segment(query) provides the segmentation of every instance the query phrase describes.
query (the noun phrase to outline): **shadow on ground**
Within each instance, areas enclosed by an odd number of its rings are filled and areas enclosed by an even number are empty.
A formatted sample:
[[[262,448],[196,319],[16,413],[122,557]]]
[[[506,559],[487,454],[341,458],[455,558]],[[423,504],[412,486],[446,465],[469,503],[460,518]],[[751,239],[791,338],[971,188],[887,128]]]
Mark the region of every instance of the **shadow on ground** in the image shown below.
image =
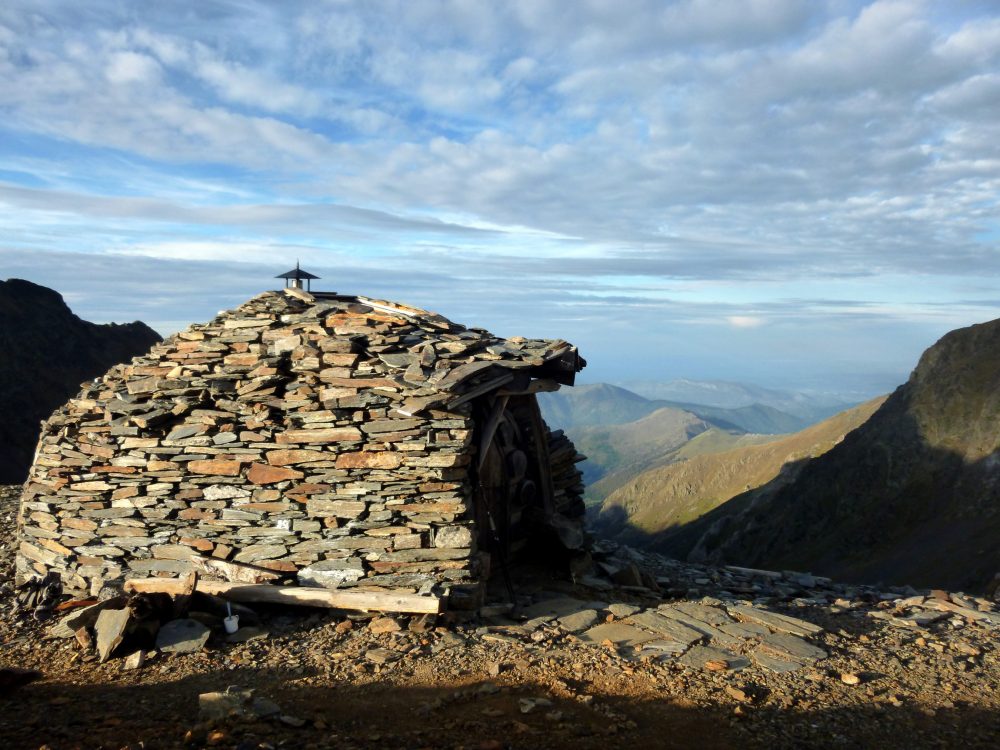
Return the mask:
[[[304,684],[309,675],[291,677],[269,669],[241,669],[203,674],[163,683],[82,685],[41,681],[0,699],[0,745],[7,750],[49,749],[218,747],[223,748],[540,748],[736,748],[859,747],[901,748],[946,747],[995,747],[1000,733],[1000,714],[965,706],[929,715],[913,708],[867,707],[830,710],[795,707],[743,707],[737,716],[731,701],[708,706],[685,705],[681,702],[596,695],[590,703],[554,695],[541,685],[486,682],[474,679],[444,688],[401,687],[386,681],[347,685],[310,677],[328,684]],[[278,720],[231,719],[208,724],[198,722],[198,694],[223,689],[230,685],[254,686],[257,695],[276,701],[286,715],[305,721],[302,727],[289,726]],[[522,700],[540,698],[551,701],[522,714]]]

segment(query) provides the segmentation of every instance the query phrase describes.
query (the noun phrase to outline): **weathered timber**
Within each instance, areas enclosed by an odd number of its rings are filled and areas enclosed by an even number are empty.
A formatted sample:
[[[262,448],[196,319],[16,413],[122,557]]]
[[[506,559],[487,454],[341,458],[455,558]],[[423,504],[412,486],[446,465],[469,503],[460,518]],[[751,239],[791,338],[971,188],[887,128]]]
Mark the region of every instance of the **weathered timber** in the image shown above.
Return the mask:
[[[282,586],[199,580],[195,590],[243,603],[258,603],[283,604],[363,611],[375,611],[420,614],[439,614],[442,610],[442,597],[387,591],[335,590],[314,587]],[[129,593],[164,593],[174,595],[183,591],[184,582],[177,579],[151,578],[130,580],[125,583],[125,591]]]

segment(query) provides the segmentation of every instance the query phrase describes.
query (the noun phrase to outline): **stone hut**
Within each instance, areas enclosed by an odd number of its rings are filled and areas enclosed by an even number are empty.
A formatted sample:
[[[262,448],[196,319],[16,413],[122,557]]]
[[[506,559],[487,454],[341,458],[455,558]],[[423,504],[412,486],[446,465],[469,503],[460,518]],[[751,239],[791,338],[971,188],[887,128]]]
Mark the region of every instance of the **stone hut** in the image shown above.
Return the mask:
[[[57,570],[65,586],[94,594],[133,578],[182,576],[212,560],[296,577],[301,585],[450,595],[451,606],[474,602],[490,572],[534,542],[547,548],[579,549],[583,542],[582,481],[574,463],[582,459],[562,432],[551,432],[542,420],[534,394],[571,383],[585,364],[574,346],[562,340],[499,339],[483,329],[463,327],[433,313],[389,302],[292,288],[262,294],[205,324],[195,324],[93,382],[45,421],[21,504],[18,579]]]

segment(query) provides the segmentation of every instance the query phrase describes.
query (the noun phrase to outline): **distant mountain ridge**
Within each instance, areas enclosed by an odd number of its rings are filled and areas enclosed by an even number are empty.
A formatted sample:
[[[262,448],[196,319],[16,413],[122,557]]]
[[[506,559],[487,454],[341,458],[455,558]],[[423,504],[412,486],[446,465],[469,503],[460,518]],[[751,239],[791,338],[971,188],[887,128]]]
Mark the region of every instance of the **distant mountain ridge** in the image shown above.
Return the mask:
[[[695,380],[682,378],[669,381],[641,381],[617,384],[650,400],[667,401],[677,404],[696,404],[703,407],[713,407],[723,409],[739,409],[755,405],[769,407],[802,420],[797,430],[852,407],[866,398],[847,398],[838,395],[810,393],[766,388],[751,384],[717,380]]]
[[[0,394],[0,485],[24,482],[36,446],[40,423],[57,407],[77,392],[82,382],[101,375],[116,363],[123,362],[146,351],[162,337],[142,322],[99,325],[85,321],[74,315],[58,292],[22,279],[9,279],[0,284]]]
[[[539,394],[539,402],[547,422],[563,428],[605,426],[622,424],[642,419],[660,408],[672,408],[689,412],[722,428],[762,434],[784,434],[802,429],[817,420],[784,412],[777,408],[763,403],[742,404],[731,408],[688,401],[650,399],[618,386],[606,383],[580,385],[552,393]]]
[[[804,569],[849,580],[928,585],[954,589],[981,589],[1000,569],[1000,319],[949,332],[925,352],[907,383],[899,387],[868,421],[829,452],[805,465],[794,482],[763,495],[744,494],[705,517],[705,529],[694,550],[696,557],[753,566]]]

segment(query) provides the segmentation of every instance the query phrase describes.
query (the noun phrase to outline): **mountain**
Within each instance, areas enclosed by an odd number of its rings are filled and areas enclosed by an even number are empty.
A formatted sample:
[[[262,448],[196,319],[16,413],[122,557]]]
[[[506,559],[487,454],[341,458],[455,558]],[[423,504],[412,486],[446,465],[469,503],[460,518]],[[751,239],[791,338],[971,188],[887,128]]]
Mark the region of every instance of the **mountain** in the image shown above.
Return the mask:
[[[644,472],[608,494],[595,521],[596,529],[602,536],[613,537],[619,541],[649,548],[682,559],[687,556],[702,530],[697,521],[735,496],[767,485],[771,491],[778,484],[790,481],[807,459],[827,452],[849,432],[864,423],[885,399],[880,398],[846,411],[792,435],[774,438],[762,444],[759,436],[742,436],[733,438],[731,447],[715,442],[710,446],[696,446],[708,433],[700,435],[677,453],[674,463]]]
[[[689,412],[667,407],[656,410],[642,419],[619,425],[576,427],[569,433],[578,450],[589,458],[581,465],[590,498],[596,485],[603,481],[606,485],[615,481],[614,477],[620,477],[619,485],[630,477],[664,461],[669,461],[671,454],[697,435],[710,429],[711,425]]]
[[[551,425],[566,429],[583,426],[612,425],[621,424],[644,418],[662,405],[622,388],[604,383],[584,384],[550,393],[540,393],[538,399],[545,421]]]
[[[581,385],[551,393],[539,394],[539,402],[546,422],[571,431],[573,427],[618,425],[641,419],[655,411],[666,407],[687,411],[724,429],[772,435],[794,432],[847,407],[843,404],[828,413],[829,405],[815,405],[810,416],[796,415],[765,403],[749,402],[730,407],[685,400],[651,399],[615,385],[602,383]],[[804,413],[810,411],[798,403],[799,410]],[[763,394],[770,393],[764,389],[756,389]]]
[[[25,479],[36,447],[39,425],[57,407],[78,391],[82,382],[101,375],[112,366],[144,352],[161,339],[157,333],[141,322],[99,325],[84,321],[72,313],[60,295],[52,290],[18,278],[0,282],[0,350],[4,353],[0,363],[0,478],[0,484],[20,483]]]
[[[858,403],[862,399],[848,398],[836,394],[799,392],[765,388],[751,384],[714,380],[675,379],[671,381],[643,381],[623,384],[632,391],[648,399],[671,402],[677,404],[689,404],[726,409],[738,409],[756,404],[769,407],[802,420],[797,430],[840,412]]]
[[[687,455],[767,441],[771,435],[794,432],[805,426],[803,420],[768,406],[755,404],[734,409],[646,399],[625,389],[607,384],[589,384],[552,393],[540,394],[539,401],[544,417],[549,424],[565,429],[579,449],[589,459],[580,466],[587,488],[588,504],[598,503],[611,492],[645,470],[673,462],[684,456],[679,453],[689,440],[698,436],[696,445]],[[752,432],[753,437],[740,437]]]
[[[795,432],[808,426],[812,421],[779,410],[773,407],[757,403],[740,407],[724,408],[681,402],[659,402],[694,413],[701,418],[725,429],[768,435],[786,434]]]
[[[753,566],[802,569],[846,579],[970,589],[982,588],[1000,569],[1000,319],[950,332],[924,353],[907,383],[897,389],[864,425],[847,436],[838,446],[804,466],[794,481],[766,493],[744,494],[704,517],[705,530],[694,552],[698,557]]]
[[[657,448],[631,454],[631,461],[619,461],[602,467],[602,471],[586,485],[586,498],[588,505],[600,504],[611,494],[637,477],[652,470],[703,455],[717,453],[743,446],[751,446],[769,442],[778,438],[771,435],[749,434],[731,431],[708,425],[707,429],[700,432],[693,430],[689,431],[690,438],[684,442],[669,444],[660,443]],[[583,464],[586,482],[587,463]]]

